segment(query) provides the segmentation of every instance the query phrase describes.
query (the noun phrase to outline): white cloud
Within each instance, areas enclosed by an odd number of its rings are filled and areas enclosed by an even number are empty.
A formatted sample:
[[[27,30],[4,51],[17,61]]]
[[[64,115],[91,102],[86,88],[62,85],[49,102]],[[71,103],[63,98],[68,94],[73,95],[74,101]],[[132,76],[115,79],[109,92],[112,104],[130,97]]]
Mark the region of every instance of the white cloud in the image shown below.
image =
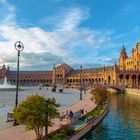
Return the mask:
[[[21,55],[21,67],[27,69],[33,68],[42,69],[41,64],[44,69],[45,65],[49,67],[54,63],[60,63],[64,62],[72,64],[81,63],[73,57],[73,53],[78,53],[75,52],[75,48],[79,47],[79,52],[81,46],[85,46],[85,51],[89,45],[91,49],[97,45],[99,46],[110,41],[108,31],[100,31],[92,30],[85,28],[80,28],[80,24],[89,17],[89,10],[85,8],[83,9],[79,7],[75,7],[68,10],[63,11],[64,13],[57,16],[56,17],[57,20],[59,16],[64,17],[57,21],[55,28],[51,31],[47,31],[39,27],[29,27],[23,28],[17,23],[15,19],[16,15],[16,10],[13,5],[9,4],[7,0],[0,1],[1,7],[4,7],[3,16],[0,20],[0,34],[1,32],[0,39],[0,55],[4,58],[0,60],[0,62],[6,61],[4,62],[12,67],[16,67],[16,51],[14,47],[14,43],[18,40],[22,41],[25,47]],[[82,63],[85,63],[86,59],[85,57],[85,61]]]
[[[62,31],[71,31],[77,29],[77,28],[81,23],[83,21],[89,17],[89,13],[87,8],[84,8],[84,12],[82,9],[75,7],[77,8],[72,8],[68,10],[65,10],[63,11],[64,13],[63,17],[60,22],[56,27],[57,30]]]
[[[0,0],[0,11],[1,21],[3,24],[7,24],[10,25],[15,23],[13,21],[15,20],[16,12],[16,8],[12,5],[6,0]]]

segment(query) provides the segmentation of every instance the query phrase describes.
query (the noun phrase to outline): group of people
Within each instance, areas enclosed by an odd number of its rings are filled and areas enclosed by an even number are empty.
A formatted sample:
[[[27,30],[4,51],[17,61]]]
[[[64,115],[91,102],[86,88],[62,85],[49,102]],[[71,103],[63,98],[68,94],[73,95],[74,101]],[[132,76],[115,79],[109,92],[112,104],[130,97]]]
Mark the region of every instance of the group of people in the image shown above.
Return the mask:
[[[67,109],[65,114],[65,112],[62,112],[62,115],[60,116],[60,120],[62,120],[66,118],[70,118],[71,119],[72,118],[74,114],[73,114],[72,110],[68,111]]]
[[[62,115],[60,116],[60,120],[62,120],[66,118],[68,119],[69,117],[71,119],[75,117],[80,117],[84,115],[84,109],[80,109],[80,111],[73,113],[73,112],[70,108],[69,112],[67,109],[66,112],[62,112]]]

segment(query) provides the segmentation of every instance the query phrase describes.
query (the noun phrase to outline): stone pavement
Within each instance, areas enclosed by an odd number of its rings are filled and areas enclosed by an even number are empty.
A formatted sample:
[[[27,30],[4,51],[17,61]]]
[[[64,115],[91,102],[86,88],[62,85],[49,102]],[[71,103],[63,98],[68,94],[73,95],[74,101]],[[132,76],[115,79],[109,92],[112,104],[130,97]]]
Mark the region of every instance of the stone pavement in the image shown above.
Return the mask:
[[[22,125],[18,125],[20,126],[17,126],[1,130],[0,131],[0,140],[33,140],[37,137],[36,136],[34,131],[28,131],[24,129],[26,128]],[[59,111],[61,112],[59,113],[66,112],[66,110],[71,110],[74,112],[72,113],[77,112],[81,109],[84,109],[85,112],[89,112],[95,108],[96,106],[96,104],[92,101],[90,99],[91,96],[89,92],[91,92],[89,91],[91,90],[87,91],[87,94],[85,98],[63,110]],[[61,121],[58,119],[54,119],[53,122],[53,126],[51,127],[49,127],[49,133],[59,128],[60,128],[60,126],[64,124],[68,124],[70,122],[67,120]]]

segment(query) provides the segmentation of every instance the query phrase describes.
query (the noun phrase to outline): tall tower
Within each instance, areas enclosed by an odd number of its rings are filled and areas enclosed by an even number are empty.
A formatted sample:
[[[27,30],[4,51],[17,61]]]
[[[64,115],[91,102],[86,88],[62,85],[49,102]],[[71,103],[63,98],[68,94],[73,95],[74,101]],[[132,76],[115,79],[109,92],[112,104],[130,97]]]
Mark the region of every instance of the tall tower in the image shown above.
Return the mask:
[[[52,84],[55,85],[56,83],[56,68],[54,63],[53,67],[53,71]]]
[[[119,62],[119,66],[120,70],[126,70],[126,59],[128,58],[124,45],[123,45],[120,55]]]
[[[6,75],[6,68],[5,63],[2,67],[1,72],[2,77],[5,77]]]
[[[139,70],[140,72],[140,42],[138,42],[136,46],[136,70]]]

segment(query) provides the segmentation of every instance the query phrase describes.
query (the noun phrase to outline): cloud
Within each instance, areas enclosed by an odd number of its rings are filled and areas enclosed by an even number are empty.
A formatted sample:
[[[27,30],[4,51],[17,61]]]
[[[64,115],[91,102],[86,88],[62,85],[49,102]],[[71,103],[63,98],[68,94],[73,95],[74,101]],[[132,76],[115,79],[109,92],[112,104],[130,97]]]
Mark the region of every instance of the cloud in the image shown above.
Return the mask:
[[[3,24],[7,24],[10,25],[14,23],[13,21],[15,21],[16,11],[16,10],[15,6],[11,4],[6,0],[0,0],[0,12],[1,20],[0,20]]]
[[[16,22],[16,14],[17,10],[16,10],[15,6],[11,5],[7,0],[2,0],[0,3],[3,8],[3,16],[0,20],[0,34],[1,32],[0,39],[0,54],[2,58],[0,62],[4,62],[8,65],[12,66],[12,68],[16,68],[16,57],[17,53],[14,47],[15,41],[20,40],[24,45],[24,49],[21,55],[21,65],[20,65],[22,69],[50,69],[53,63],[59,64],[64,62],[72,65],[81,63],[85,64],[87,61],[93,57],[91,51],[95,53],[100,46],[104,49],[103,45],[110,42],[110,34],[112,33],[107,30],[102,31],[85,28],[81,26],[81,23],[85,21],[86,19],[90,17],[89,10],[88,8],[74,7],[69,9],[65,9],[61,12],[55,16],[54,15],[53,21],[56,21],[52,30],[45,30],[42,28],[36,26],[30,27],[23,27]],[[82,58],[77,59],[79,53],[81,53]],[[91,59],[89,63],[99,63],[94,61],[92,61]],[[98,57],[95,54],[94,58]],[[86,51],[88,54],[84,55]]]
[[[68,10],[64,10],[63,13],[65,13],[59,24],[57,24],[56,29],[59,31],[70,31],[74,30],[78,28],[82,21],[86,20],[89,16],[89,13],[88,8],[86,8],[82,9],[78,7],[79,8],[75,7],[77,8],[72,8]]]

